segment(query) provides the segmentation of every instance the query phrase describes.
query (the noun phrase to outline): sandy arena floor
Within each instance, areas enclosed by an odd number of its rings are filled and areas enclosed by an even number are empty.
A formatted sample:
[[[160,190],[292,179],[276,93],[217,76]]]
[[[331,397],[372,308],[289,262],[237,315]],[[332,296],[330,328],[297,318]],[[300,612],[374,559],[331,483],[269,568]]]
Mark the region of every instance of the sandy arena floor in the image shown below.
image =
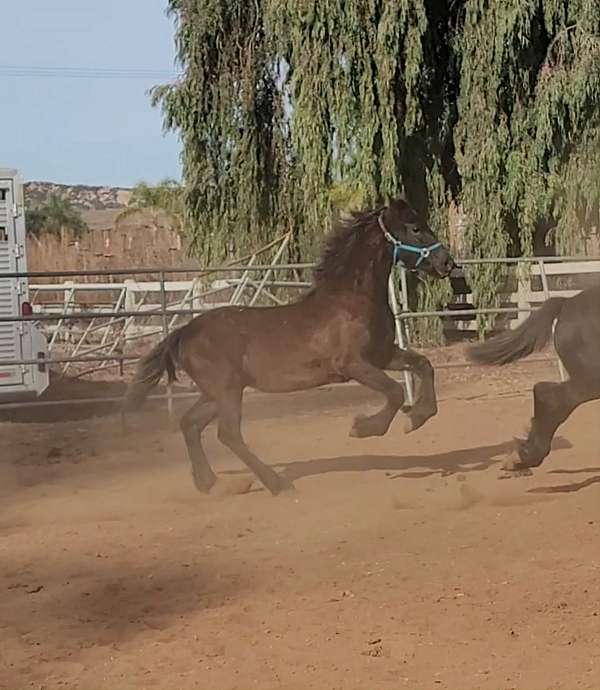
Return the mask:
[[[557,372],[545,364],[483,373],[480,369],[439,376],[440,414],[416,434],[404,436],[401,418],[382,439],[357,440],[347,437],[353,415],[377,404],[377,398],[351,385],[290,396],[249,396],[245,429],[250,446],[294,481],[297,491],[275,499],[257,487],[247,495],[204,497],[194,491],[182,440],[156,412],[139,415],[125,435],[113,417],[47,424],[0,423],[0,688],[75,688],[82,690],[205,688],[225,689],[488,688],[592,688],[600,685],[600,402],[579,409],[560,431],[553,454],[533,477],[499,481],[499,464],[531,416],[530,383]],[[206,444],[226,490],[247,474],[220,446],[211,427]]]

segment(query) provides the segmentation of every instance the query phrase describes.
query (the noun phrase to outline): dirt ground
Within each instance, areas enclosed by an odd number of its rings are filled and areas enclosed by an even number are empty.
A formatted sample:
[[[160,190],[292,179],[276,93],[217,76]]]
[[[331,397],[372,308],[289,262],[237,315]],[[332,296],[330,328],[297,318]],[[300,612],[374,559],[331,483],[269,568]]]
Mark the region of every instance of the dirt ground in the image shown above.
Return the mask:
[[[256,486],[246,495],[225,495],[247,474],[217,442],[212,427],[207,433],[207,447],[220,474],[221,491],[213,497],[200,496],[193,488],[182,439],[156,411],[139,415],[125,432],[112,417],[46,424],[0,423],[0,687],[5,690],[21,688],[136,689],[210,688],[221,689],[490,688],[588,688],[600,686],[600,402],[581,407],[561,430],[552,455],[534,477],[502,480],[499,464],[531,416],[530,383],[556,376],[555,368],[545,364],[494,370],[445,371],[438,376],[441,403],[438,416],[416,433],[405,436],[400,418],[382,439],[357,440],[347,437],[353,415],[377,405],[377,398],[352,385],[287,396],[249,396],[246,436],[256,451],[295,482],[296,491],[274,499]]]

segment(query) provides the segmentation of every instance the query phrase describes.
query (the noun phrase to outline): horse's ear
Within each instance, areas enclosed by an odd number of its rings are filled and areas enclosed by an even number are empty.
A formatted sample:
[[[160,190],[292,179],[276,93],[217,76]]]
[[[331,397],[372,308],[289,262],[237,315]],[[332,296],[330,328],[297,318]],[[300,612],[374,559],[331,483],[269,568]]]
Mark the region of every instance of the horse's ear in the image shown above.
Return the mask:
[[[393,208],[393,207],[400,208],[405,207],[408,203],[406,195],[406,191],[403,187],[398,195],[392,199],[389,200],[387,206]]]
[[[373,208],[378,209],[382,209],[388,207],[392,201],[388,195],[380,194],[375,197],[374,202]]]
[[[408,203],[403,195],[392,199],[389,203],[387,207],[398,212],[402,212],[408,205]]]

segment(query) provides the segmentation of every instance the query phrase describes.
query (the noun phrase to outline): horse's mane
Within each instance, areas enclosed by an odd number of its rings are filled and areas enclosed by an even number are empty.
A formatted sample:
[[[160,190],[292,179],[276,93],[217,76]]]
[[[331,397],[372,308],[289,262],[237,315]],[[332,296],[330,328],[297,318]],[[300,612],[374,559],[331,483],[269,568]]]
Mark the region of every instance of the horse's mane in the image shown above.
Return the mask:
[[[336,221],[332,230],[324,240],[320,260],[314,272],[315,284],[319,284],[336,279],[351,271],[350,258],[362,231],[375,221],[381,209],[377,209],[372,211],[354,212]]]

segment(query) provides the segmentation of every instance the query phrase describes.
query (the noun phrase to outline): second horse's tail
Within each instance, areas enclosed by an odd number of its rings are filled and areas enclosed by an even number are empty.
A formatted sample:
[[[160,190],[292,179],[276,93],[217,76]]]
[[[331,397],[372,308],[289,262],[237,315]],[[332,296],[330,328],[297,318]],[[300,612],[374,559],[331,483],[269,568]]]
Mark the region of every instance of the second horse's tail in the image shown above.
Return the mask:
[[[502,365],[516,361],[543,349],[549,341],[552,334],[553,323],[560,313],[566,298],[556,297],[549,299],[538,309],[534,312],[519,326],[514,330],[509,330],[501,333],[484,343],[475,345],[468,349],[467,354],[470,360],[476,363],[488,365],[496,364]]]
[[[176,381],[176,370],[178,363],[178,351],[183,329],[181,328],[174,331],[158,344],[144,357],[140,361],[133,379],[128,388],[125,398],[124,407],[125,411],[133,411],[140,407],[151,391],[159,382],[165,370],[169,383]]]

